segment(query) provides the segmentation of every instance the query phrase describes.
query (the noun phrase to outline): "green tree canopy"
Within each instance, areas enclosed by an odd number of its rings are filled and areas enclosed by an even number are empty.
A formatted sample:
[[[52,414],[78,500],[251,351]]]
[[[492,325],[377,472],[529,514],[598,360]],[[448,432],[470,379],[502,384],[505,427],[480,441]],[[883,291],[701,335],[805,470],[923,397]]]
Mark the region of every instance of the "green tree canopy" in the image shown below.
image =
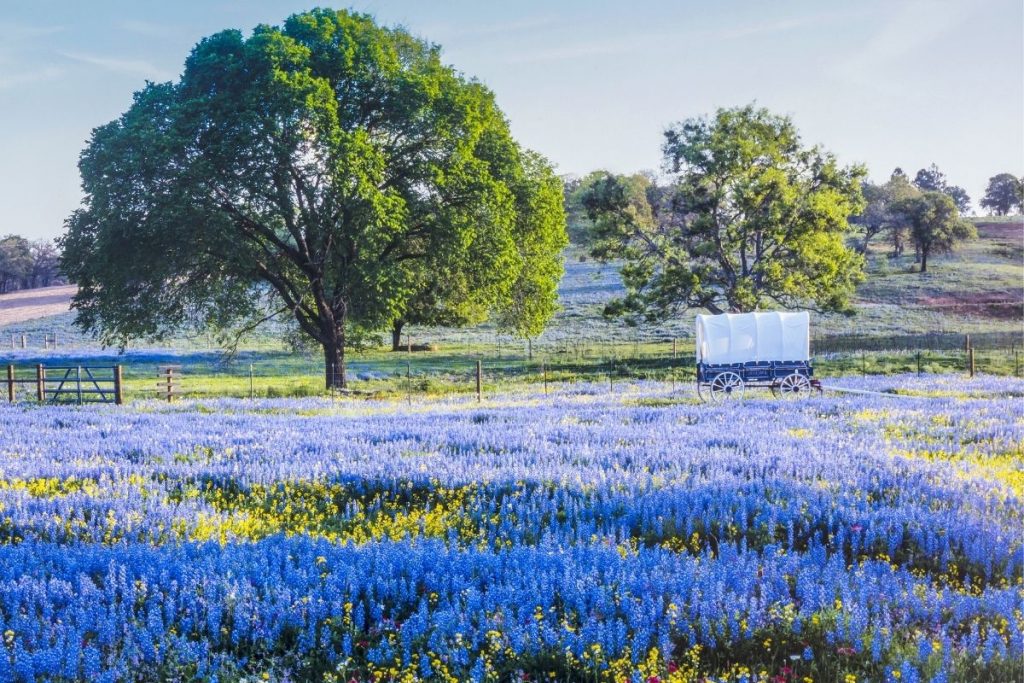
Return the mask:
[[[927,169],[920,169],[915,176],[914,185],[922,191],[935,191],[944,193],[952,199],[960,213],[966,213],[970,208],[970,198],[967,192],[961,187],[949,184],[944,173],[940,171],[936,164],[932,163]]]
[[[627,295],[609,305],[606,314],[660,321],[687,307],[703,308],[712,312],[749,311],[772,305],[846,311],[850,294],[863,276],[861,257],[844,245],[849,216],[860,212],[863,204],[860,186],[865,171],[859,167],[840,167],[834,156],[818,148],[803,146],[792,120],[752,106],[720,110],[711,118],[689,119],[667,130],[663,150],[671,180],[663,186],[641,176],[623,177],[608,175],[593,185],[584,202],[596,224],[593,254],[602,259],[623,259],[622,275]]]
[[[441,63],[439,49],[399,29],[380,27],[367,15],[321,9],[288,18],[282,27],[260,26],[247,38],[232,29],[204,39],[193,50],[178,83],[148,84],[121,118],[95,130],[80,162],[86,202],[68,221],[63,265],[81,289],[74,302],[78,323],[114,344],[136,337],[162,337],[188,324],[231,330],[257,325],[270,312],[291,316],[301,333],[323,346],[327,384],[345,386],[344,348],[362,333],[390,326],[429,293],[465,308],[510,308],[536,228],[522,214],[534,202],[524,177],[548,165],[518,147],[489,90]],[[560,215],[532,217],[557,233]]]
[[[936,164],[932,163],[928,168],[919,169],[914,178],[914,185],[919,189],[923,191],[931,191],[942,192],[948,184],[944,173],[940,171]]]
[[[980,204],[982,208],[989,209],[999,216],[1010,214],[1016,208],[1024,213],[1024,178],[1018,178],[1010,173],[1000,173],[990,178],[986,189],[986,193]]]
[[[12,234],[0,238],[0,294],[16,290],[25,287],[33,267],[32,243],[24,237]]]
[[[921,258],[920,273],[926,273],[929,255],[951,251],[957,243],[977,236],[976,230],[971,223],[960,218],[959,212],[953,200],[943,192],[935,191],[925,191],[919,195],[901,200],[894,209],[902,215],[909,226],[911,238],[919,250]]]
[[[900,170],[896,170],[885,184],[875,184],[865,180],[862,184],[862,193],[866,204],[860,214],[851,217],[850,222],[859,228],[862,238],[857,248],[861,254],[866,253],[871,239],[885,231],[892,231],[894,244],[901,244],[903,227],[901,214],[895,210],[896,204],[903,199],[918,195],[919,191]]]
[[[541,333],[557,308],[557,287],[563,273],[562,249],[568,244],[561,183],[544,158],[530,151],[519,154],[519,162],[507,169],[508,177],[502,178],[514,196],[516,219],[513,232],[516,250],[510,257],[513,261],[503,267],[505,275],[516,273],[514,279],[498,279],[496,287],[487,283],[494,278],[492,257],[478,251],[489,247],[482,241],[478,249],[459,256],[457,252],[438,253],[417,263],[416,280],[413,291],[402,312],[392,323],[392,349],[400,350],[402,328],[407,325],[463,327],[481,322],[496,314],[499,327],[522,337],[535,337]]]
[[[506,304],[499,309],[498,326],[521,338],[532,339],[540,334],[557,309],[557,287],[563,273],[562,251],[568,244],[562,184],[542,157],[529,152],[525,157],[521,176],[512,186],[516,199],[518,262],[518,275],[512,285],[511,294]]]

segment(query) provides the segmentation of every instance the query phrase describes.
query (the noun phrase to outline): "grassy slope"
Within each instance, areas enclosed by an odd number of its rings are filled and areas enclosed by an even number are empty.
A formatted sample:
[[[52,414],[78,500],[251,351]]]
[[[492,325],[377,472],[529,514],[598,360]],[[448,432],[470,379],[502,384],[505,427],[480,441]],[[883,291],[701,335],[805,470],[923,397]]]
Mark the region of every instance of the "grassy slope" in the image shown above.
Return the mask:
[[[858,332],[903,334],[915,332],[952,331],[963,333],[999,332],[1019,332],[1021,328],[1021,308],[1024,301],[1024,265],[1022,245],[1024,226],[1019,220],[1015,223],[978,222],[979,239],[969,242],[952,254],[931,261],[928,273],[920,274],[912,255],[893,260],[886,255],[888,245],[876,244],[869,257],[869,277],[858,291],[858,315],[853,324]]]

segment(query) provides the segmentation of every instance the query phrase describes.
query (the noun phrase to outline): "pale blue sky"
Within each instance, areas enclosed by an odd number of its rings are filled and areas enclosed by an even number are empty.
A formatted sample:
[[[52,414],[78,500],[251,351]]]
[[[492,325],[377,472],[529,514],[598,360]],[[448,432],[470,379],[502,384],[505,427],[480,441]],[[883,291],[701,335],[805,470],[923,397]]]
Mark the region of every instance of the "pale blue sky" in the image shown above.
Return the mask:
[[[807,2],[782,1],[520,2],[373,1],[350,4],[388,24],[399,24],[443,46],[446,62],[491,86],[519,141],[551,158],[561,173],[584,173],[600,167],[622,172],[659,168],[661,131],[673,121],[752,101],[792,116],[807,142],[824,144],[846,162],[866,163],[875,179],[884,179],[897,164],[910,173],[933,162],[969,192],[976,207],[989,176],[1005,171],[1024,174],[1024,4],[1019,0]],[[12,232],[48,238],[60,234],[63,220],[80,202],[76,162],[92,128],[119,116],[145,81],[175,79],[190,48],[202,37],[228,27],[248,31],[260,23],[276,23],[315,4],[290,0],[0,0],[0,235]]]

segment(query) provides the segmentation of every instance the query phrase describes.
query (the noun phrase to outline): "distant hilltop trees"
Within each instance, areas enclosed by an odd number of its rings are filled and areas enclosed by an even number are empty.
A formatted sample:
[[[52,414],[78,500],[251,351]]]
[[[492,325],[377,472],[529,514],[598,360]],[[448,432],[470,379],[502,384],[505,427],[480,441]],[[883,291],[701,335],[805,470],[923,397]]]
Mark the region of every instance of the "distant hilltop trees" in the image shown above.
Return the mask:
[[[1019,213],[1024,212],[1024,177],[1018,178],[1010,173],[1000,173],[990,178],[988,184],[985,195],[981,202],[982,207],[991,211],[1000,216],[1012,214],[1015,210]]]
[[[59,253],[54,243],[44,240],[32,241],[18,235],[11,234],[0,238],[0,294],[9,293],[17,290],[62,284],[66,282],[59,269]]]

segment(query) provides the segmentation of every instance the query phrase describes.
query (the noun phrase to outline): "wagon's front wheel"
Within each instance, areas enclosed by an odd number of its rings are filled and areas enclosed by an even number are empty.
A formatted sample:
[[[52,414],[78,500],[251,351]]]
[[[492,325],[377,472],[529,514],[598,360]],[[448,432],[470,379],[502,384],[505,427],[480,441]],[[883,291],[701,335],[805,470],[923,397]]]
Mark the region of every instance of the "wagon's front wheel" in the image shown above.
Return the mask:
[[[713,401],[718,402],[729,400],[737,400],[742,399],[744,392],[744,383],[741,377],[737,373],[730,371],[717,374],[710,384],[710,393]]]
[[[810,396],[812,387],[809,379],[804,375],[797,373],[793,373],[786,376],[778,383],[777,387],[773,385],[773,393],[780,395],[784,398],[801,398]]]

